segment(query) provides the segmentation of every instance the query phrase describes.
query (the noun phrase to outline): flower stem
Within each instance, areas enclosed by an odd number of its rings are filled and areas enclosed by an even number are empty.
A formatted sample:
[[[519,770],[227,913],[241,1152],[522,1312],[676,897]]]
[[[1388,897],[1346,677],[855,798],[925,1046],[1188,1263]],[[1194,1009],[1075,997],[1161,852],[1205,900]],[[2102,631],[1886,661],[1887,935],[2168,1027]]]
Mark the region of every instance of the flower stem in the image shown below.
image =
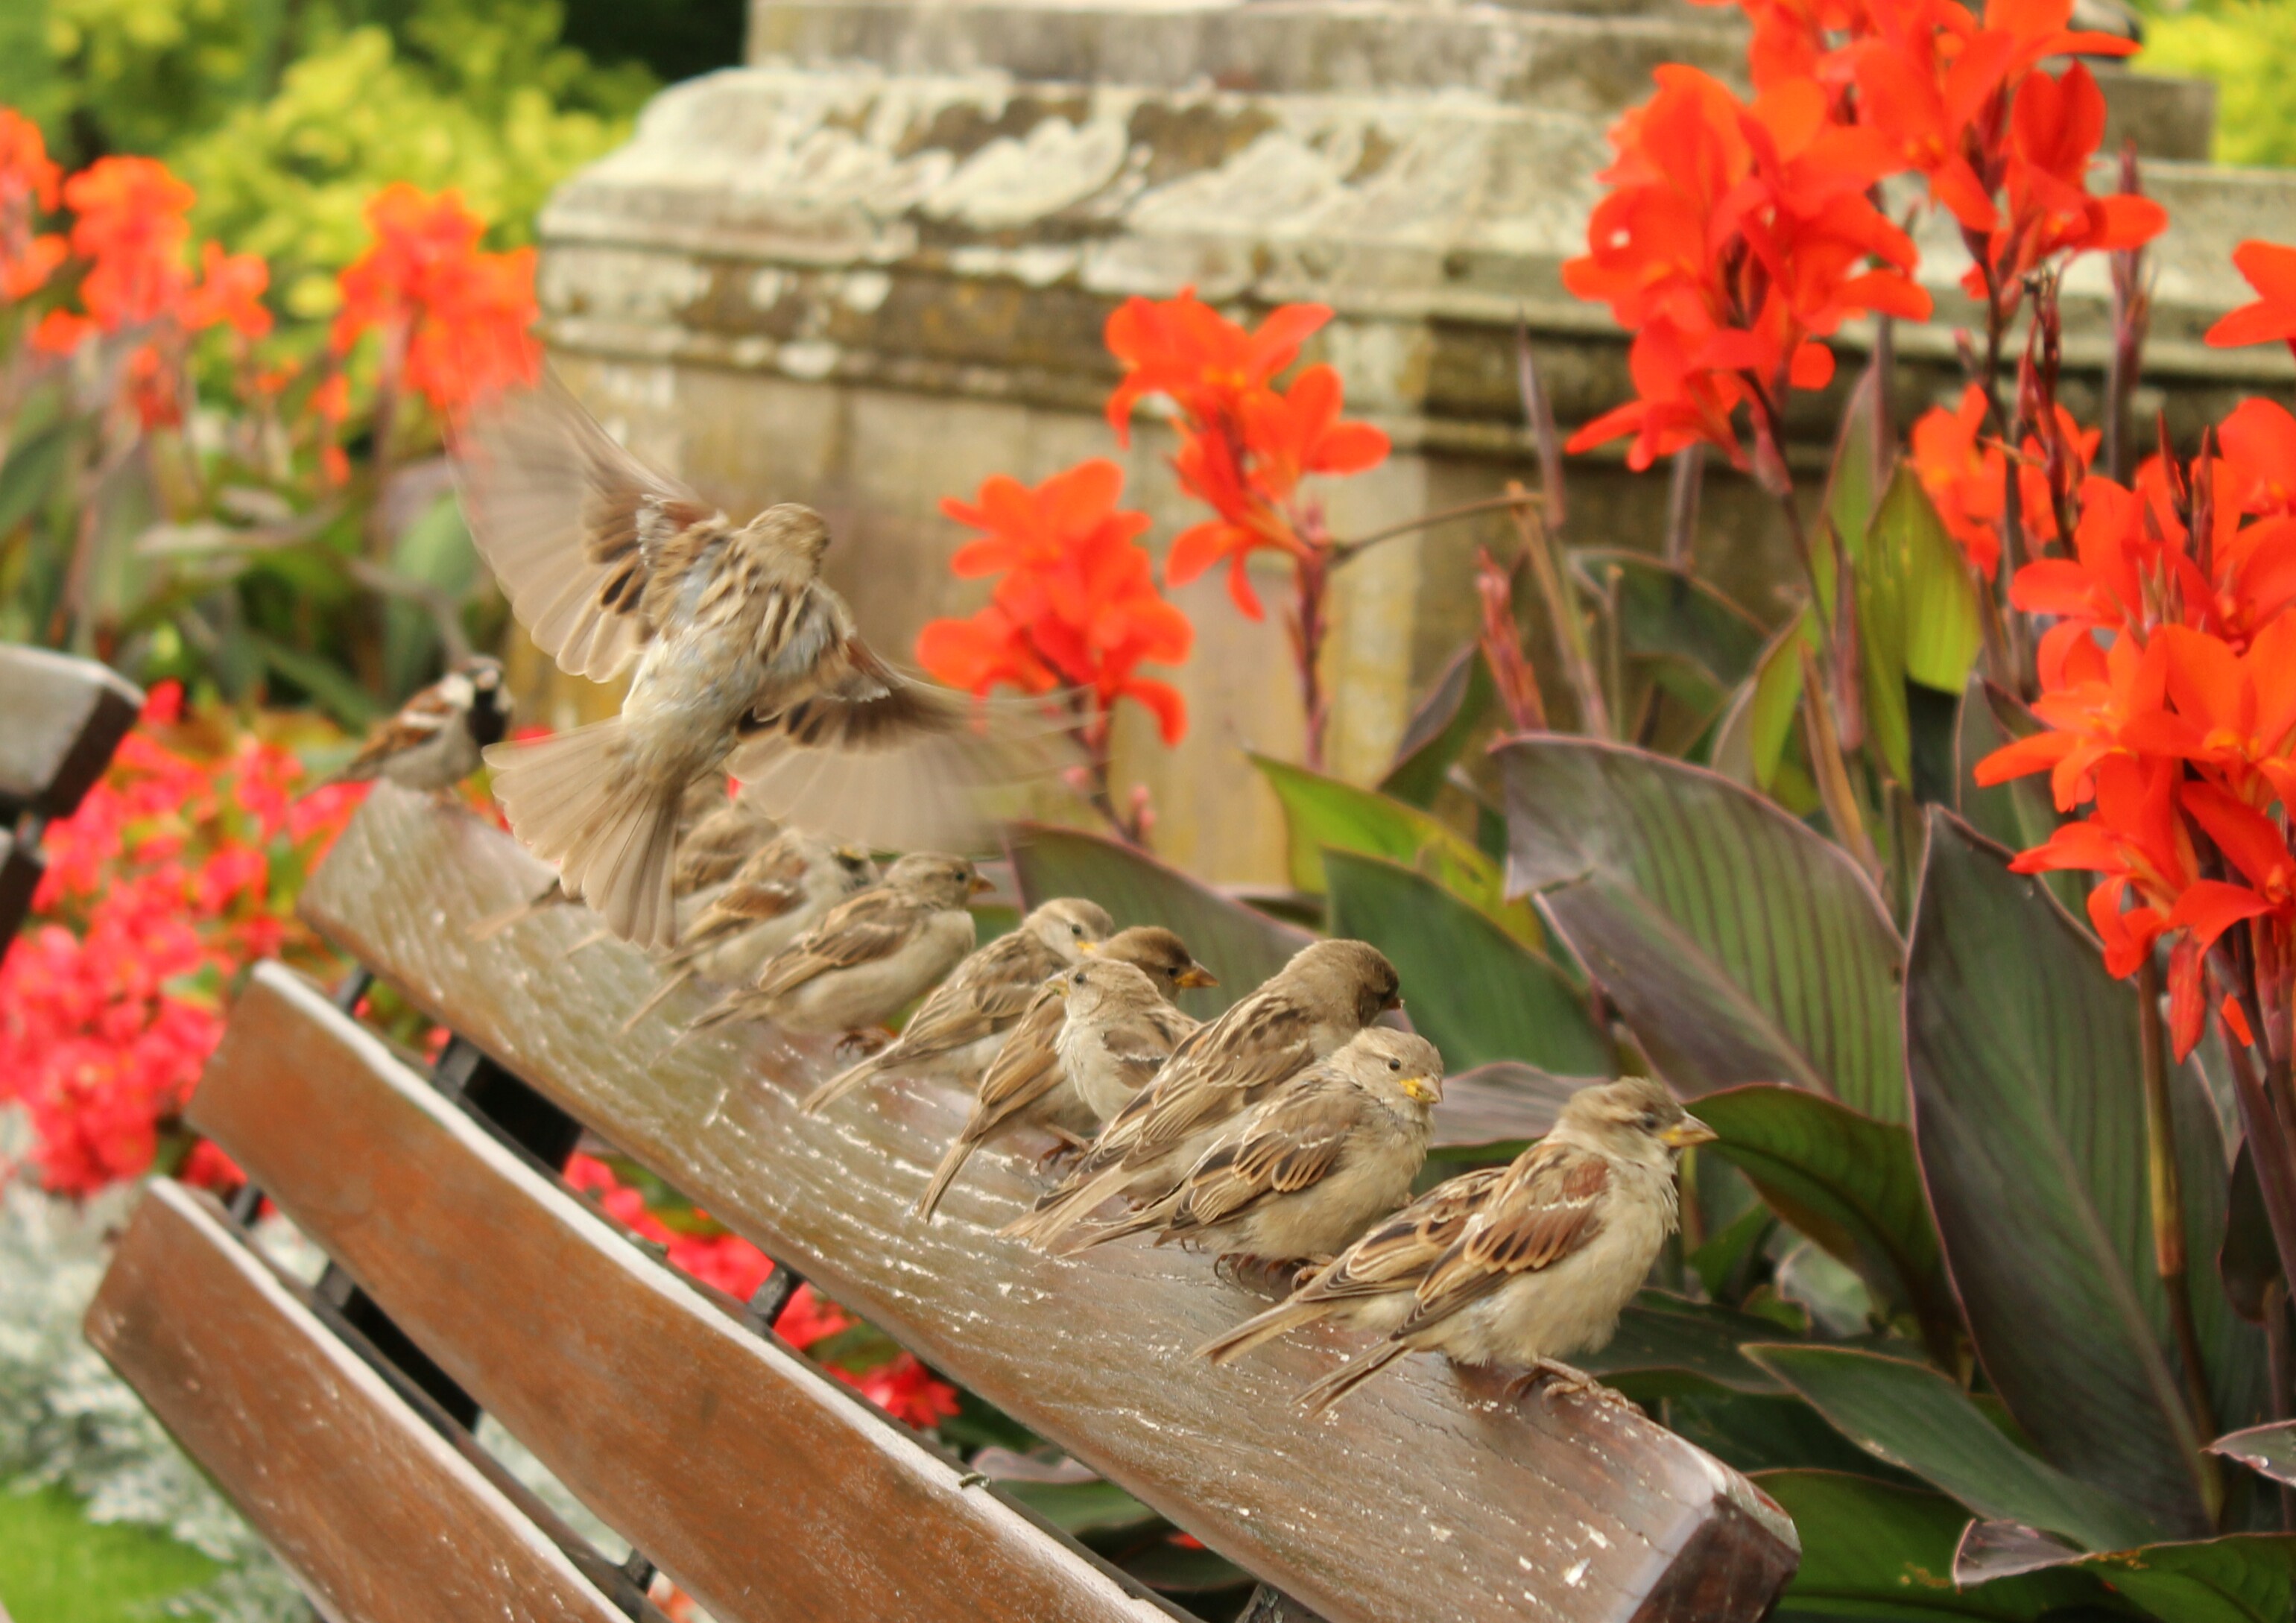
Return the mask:
[[[1331,549],[1311,542],[1308,551],[1294,559],[1295,602],[1289,626],[1305,727],[1304,763],[1312,770],[1324,770],[1329,702],[1321,677],[1320,661],[1328,634]]]
[[[1867,832],[1846,767],[1821,669],[1808,645],[1797,639],[1794,646],[1801,663],[1806,742],[1820,796],[1837,838],[1879,887],[1884,876],[1879,857]]]
[[[1523,552],[1546,605],[1556,647],[1578,705],[1579,730],[1589,735],[1606,738],[1615,736],[1602,684],[1594,661],[1584,621],[1564,582],[1552,547],[1551,538],[1536,504],[1525,504],[1511,509]],[[1509,496],[1524,494],[1519,484],[1510,480]]]
[[[1510,484],[1508,495],[1477,500],[1434,511],[1350,540],[1332,542],[1328,548],[1333,567],[1351,561],[1356,555],[1381,543],[1458,520],[1502,510],[1514,510],[1540,504],[1543,497]]]
[[[2161,1281],[2197,1437],[2205,1439],[2216,1435],[2215,1412],[2193,1311],[2187,1280],[2187,1247],[2169,1082],[2167,1045],[2161,1009],[2161,984],[2157,963],[2149,955],[2139,966],[2136,987],[2140,1020],[2140,1050],[2147,1134],[2148,1186],[2156,1272]],[[2224,1487],[2213,1456],[2195,1452],[2194,1471],[2211,1521],[2221,1510]]]

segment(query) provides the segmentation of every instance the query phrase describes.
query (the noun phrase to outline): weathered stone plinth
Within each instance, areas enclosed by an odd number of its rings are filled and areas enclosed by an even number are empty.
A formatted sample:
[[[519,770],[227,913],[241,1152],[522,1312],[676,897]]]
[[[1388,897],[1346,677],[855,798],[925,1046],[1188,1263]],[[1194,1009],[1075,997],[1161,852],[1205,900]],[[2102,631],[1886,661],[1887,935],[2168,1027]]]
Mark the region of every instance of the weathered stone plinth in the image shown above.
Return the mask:
[[[632,143],[567,184],[544,216],[543,298],[559,365],[619,432],[730,504],[803,498],[828,513],[840,537],[830,568],[876,636],[903,649],[922,620],[980,601],[945,570],[958,533],[936,507],[995,471],[1032,480],[1113,447],[1097,409],[1114,376],[1098,332],[1118,299],[1189,286],[1247,313],[1285,299],[1319,299],[1339,311],[1318,349],[1346,373],[1350,407],[1390,430],[1398,453],[1381,471],[1328,487],[1333,529],[1342,536],[1488,494],[1530,466],[1515,392],[1512,331],[1527,320],[1566,426],[1625,398],[1624,344],[1603,312],[1563,293],[1559,266],[1581,250],[1608,124],[1666,60],[1738,72],[1735,14],[1661,3],[1551,7],[1341,0],[1250,0],[1250,4],[758,0],[749,67],[673,87],[653,103]],[[2107,74],[2116,123],[2158,153],[2145,175],[2175,221],[2161,250],[2149,382],[2181,427],[2292,376],[2284,353],[2205,350],[2199,333],[2245,292],[2227,258],[2243,237],[2296,238],[2296,176],[2198,165],[2210,119],[2204,86]],[[1180,594],[1199,626],[1199,651],[1181,679],[1195,718],[1185,746],[1168,755],[1141,729],[1126,738],[1125,771],[1151,784],[1163,815],[1160,848],[1201,873],[1241,881],[1281,874],[1281,823],[1237,750],[1296,750],[1299,714],[1278,621],[1244,622],[1212,580]],[[1366,778],[1385,762],[1416,690],[1471,627],[1472,548],[1505,528],[1461,524],[1382,547],[1342,571],[1332,662],[1334,767]],[[1781,608],[1775,518],[1748,487],[1709,481],[1699,564],[1765,615]],[[1573,466],[1574,539],[1655,545],[1665,482],[1596,456]],[[1939,296],[1939,324],[1900,334],[1902,411],[1952,388],[1951,325],[1969,319],[1950,231],[1929,229],[1923,276]],[[2077,268],[2068,297],[2075,405],[2103,367],[2104,265]],[[1168,443],[1144,430],[1129,454],[1129,499],[1157,517],[1159,539],[1193,518],[1159,464]],[[1834,403],[1805,401],[1797,457],[1816,470]],[[1846,376],[1868,333],[1843,336]]]

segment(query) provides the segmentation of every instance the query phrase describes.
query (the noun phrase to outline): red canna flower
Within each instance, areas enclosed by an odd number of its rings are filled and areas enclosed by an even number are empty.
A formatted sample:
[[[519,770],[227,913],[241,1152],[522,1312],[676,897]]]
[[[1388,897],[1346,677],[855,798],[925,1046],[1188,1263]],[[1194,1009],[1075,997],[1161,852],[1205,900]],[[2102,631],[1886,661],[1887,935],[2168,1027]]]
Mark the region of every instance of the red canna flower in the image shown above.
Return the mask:
[[[2013,286],[2045,260],[2089,250],[2107,251],[2138,247],[2165,230],[2168,216],[2157,201],[2136,194],[2090,195],[2086,189],[2087,172],[2104,132],[2105,107],[2102,93],[2086,67],[2075,62],[2057,79],[2039,72],[2029,73],[2016,90],[2003,176],[2008,215],[1988,236],[1984,251],[1996,286]],[[1988,285],[1986,267],[1980,265],[1964,277],[1964,285],[1974,297],[1983,297]]]
[[[1146,515],[1119,509],[1123,471],[1107,459],[1092,459],[1029,488],[1003,474],[985,480],[972,504],[951,498],[941,504],[947,516],[984,533],[958,550],[951,565],[959,578],[1000,577],[991,602],[972,619],[933,620],[919,635],[918,660],[940,681],[979,693],[1002,684],[1042,693],[1066,684],[1086,691],[1092,708],[1088,745],[1103,747],[1110,714],[1119,699],[1132,699],[1154,713],[1166,742],[1177,742],[1185,731],[1185,701],[1169,684],[1138,674],[1142,663],[1178,663],[1191,652],[1193,629],[1183,613],[1160,595],[1148,554],[1136,539],[1150,525]]]
[[[2252,398],[2241,403],[2218,428],[2218,438],[2222,454],[2215,486],[2218,499],[2234,505],[2241,513],[2261,515],[2296,515],[2296,417],[2275,401]]]
[[[2206,342],[2214,347],[2237,347],[2267,341],[2287,341],[2296,349],[2296,249],[2252,240],[2242,242],[2232,256],[2235,266],[2259,295],[2256,300],[2226,314],[2206,333]]]
[[[1128,444],[1130,417],[1140,399],[1155,393],[1168,397],[1184,417],[1202,423],[1217,420],[1236,397],[1264,387],[1294,362],[1303,343],[1331,319],[1332,309],[1317,303],[1279,306],[1258,329],[1249,332],[1198,300],[1189,287],[1172,299],[1157,302],[1135,295],[1111,315],[1103,333],[1107,348],[1125,367],[1124,378],[1109,399],[1105,412],[1120,444]]]
[[[59,200],[60,169],[47,156],[40,128],[12,109],[0,106],[0,299],[12,302],[24,299],[42,287],[70,250],[62,236],[37,231],[37,216],[55,209]]]
[[[1986,441],[1982,430],[1988,405],[1982,389],[1972,383],[1953,412],[1934,406],[1915,423],[1910,432],[1910,463],[1967,562],[1989,582],[1997,573],[2001,549],[1999,525],[2005,502],[2005,456],[1998,446]]]

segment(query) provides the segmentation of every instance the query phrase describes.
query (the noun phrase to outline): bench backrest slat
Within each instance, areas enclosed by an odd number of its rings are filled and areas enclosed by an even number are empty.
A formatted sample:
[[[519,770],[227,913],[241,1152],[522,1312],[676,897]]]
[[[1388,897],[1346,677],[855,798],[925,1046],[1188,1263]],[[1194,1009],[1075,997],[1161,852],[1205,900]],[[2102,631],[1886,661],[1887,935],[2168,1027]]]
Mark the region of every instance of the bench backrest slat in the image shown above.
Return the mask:
[[[346,1623],[434,1623],[450,1618],[538,1623],[627,1623],[627,1619],[510,1501],[398,1398],[384,1380],[317,1319],[293,1288],[250,1248],[209,1198],[162,1179],[141,1202],[86,1317],[87,1336],[229,1496],[327,1616]]]
[[[907,1210],[963,1114],[964,1100],[947,1088],[885,1086],[818,1118],[800,1115],[794,1102],[833,1062],[826,1048],[755,1028],[669,1049],[673,1024],[701,1006],[698,989],[625,1035],[618,1028],[657,980],[643,956],[617,942],[570,952],[594,925],[579,909],[553,909],[485,941],[469,927],[537,889],[537,865],[481,822],[380,785],[303,897],[307,917],[433,1018],[469,1038],[626,1152],[927,1359],[1269,1582],[1333,1619],[1756,1619],[1792,1569],[1797,1552],[1791,1522],[1744,1480],[1663,1428],[1587,1401],[1514,1401],[1493,1380],[1456,1373],[1434,1358],[1411,1358],[1327,1418],[1303,1420],[1290,1399],[1340,1355],[1341,1339],[1310,1337],[1214,1372],[1188,1349],[1263,1305],[1262,1299],[1218,1282],[1205,1258],[1131,1244],[1050,1260],[994,1234],[1037,1188],[1028,1165],[1044,1142],[1024,1138],[977,1157],[931,1225]]]
[[[107,668],[94,661],[16,645],[0,645],[0,816],[27,810],[50,819],[68,816],[102,774],[119,743],[134,724],[144,700],[139,689]]]
[[[827,1615],[1022,1623],[1139,1623],[1170,1614],[994,1495],[960,1486],[961,1471],[870,1412],[864,1402],[787,1347],[743,1326],[737,1305],[668,1271],[560,1184],[500,1143],[291,971],[266,963],[242,994],[189,1112],[456,1382],[526,1444],[572,1491],[724,1623]]]

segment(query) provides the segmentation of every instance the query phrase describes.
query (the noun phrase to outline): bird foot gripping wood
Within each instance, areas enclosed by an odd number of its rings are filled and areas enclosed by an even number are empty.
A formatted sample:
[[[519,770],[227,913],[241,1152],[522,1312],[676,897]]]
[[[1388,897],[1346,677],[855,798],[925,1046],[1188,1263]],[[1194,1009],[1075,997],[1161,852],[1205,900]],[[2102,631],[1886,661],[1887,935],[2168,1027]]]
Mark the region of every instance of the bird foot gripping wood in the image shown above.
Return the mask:
[[[1331,1258],[1259,1258],[1234,1252],[1218,1256],[1214,1264],[1215,1277],[1240,1288],[1278,1297],[1289,1295],[1312,1273],[1330,1264]]]
[[[1545,1399],[1562,1396],[1587,1396],[1606,1406],[1642,1413],[1639,1405],[1581,1369],[1553,1359],[1543,1359],[1508,1386],[1508,1397],[1518,1399],[1538,1389]]]
[[[881,1052],[893,1041],[893,1034],[881,1027],[847,1031],[838,1040],[833,1053],[840,1058],[865,1059]]]

